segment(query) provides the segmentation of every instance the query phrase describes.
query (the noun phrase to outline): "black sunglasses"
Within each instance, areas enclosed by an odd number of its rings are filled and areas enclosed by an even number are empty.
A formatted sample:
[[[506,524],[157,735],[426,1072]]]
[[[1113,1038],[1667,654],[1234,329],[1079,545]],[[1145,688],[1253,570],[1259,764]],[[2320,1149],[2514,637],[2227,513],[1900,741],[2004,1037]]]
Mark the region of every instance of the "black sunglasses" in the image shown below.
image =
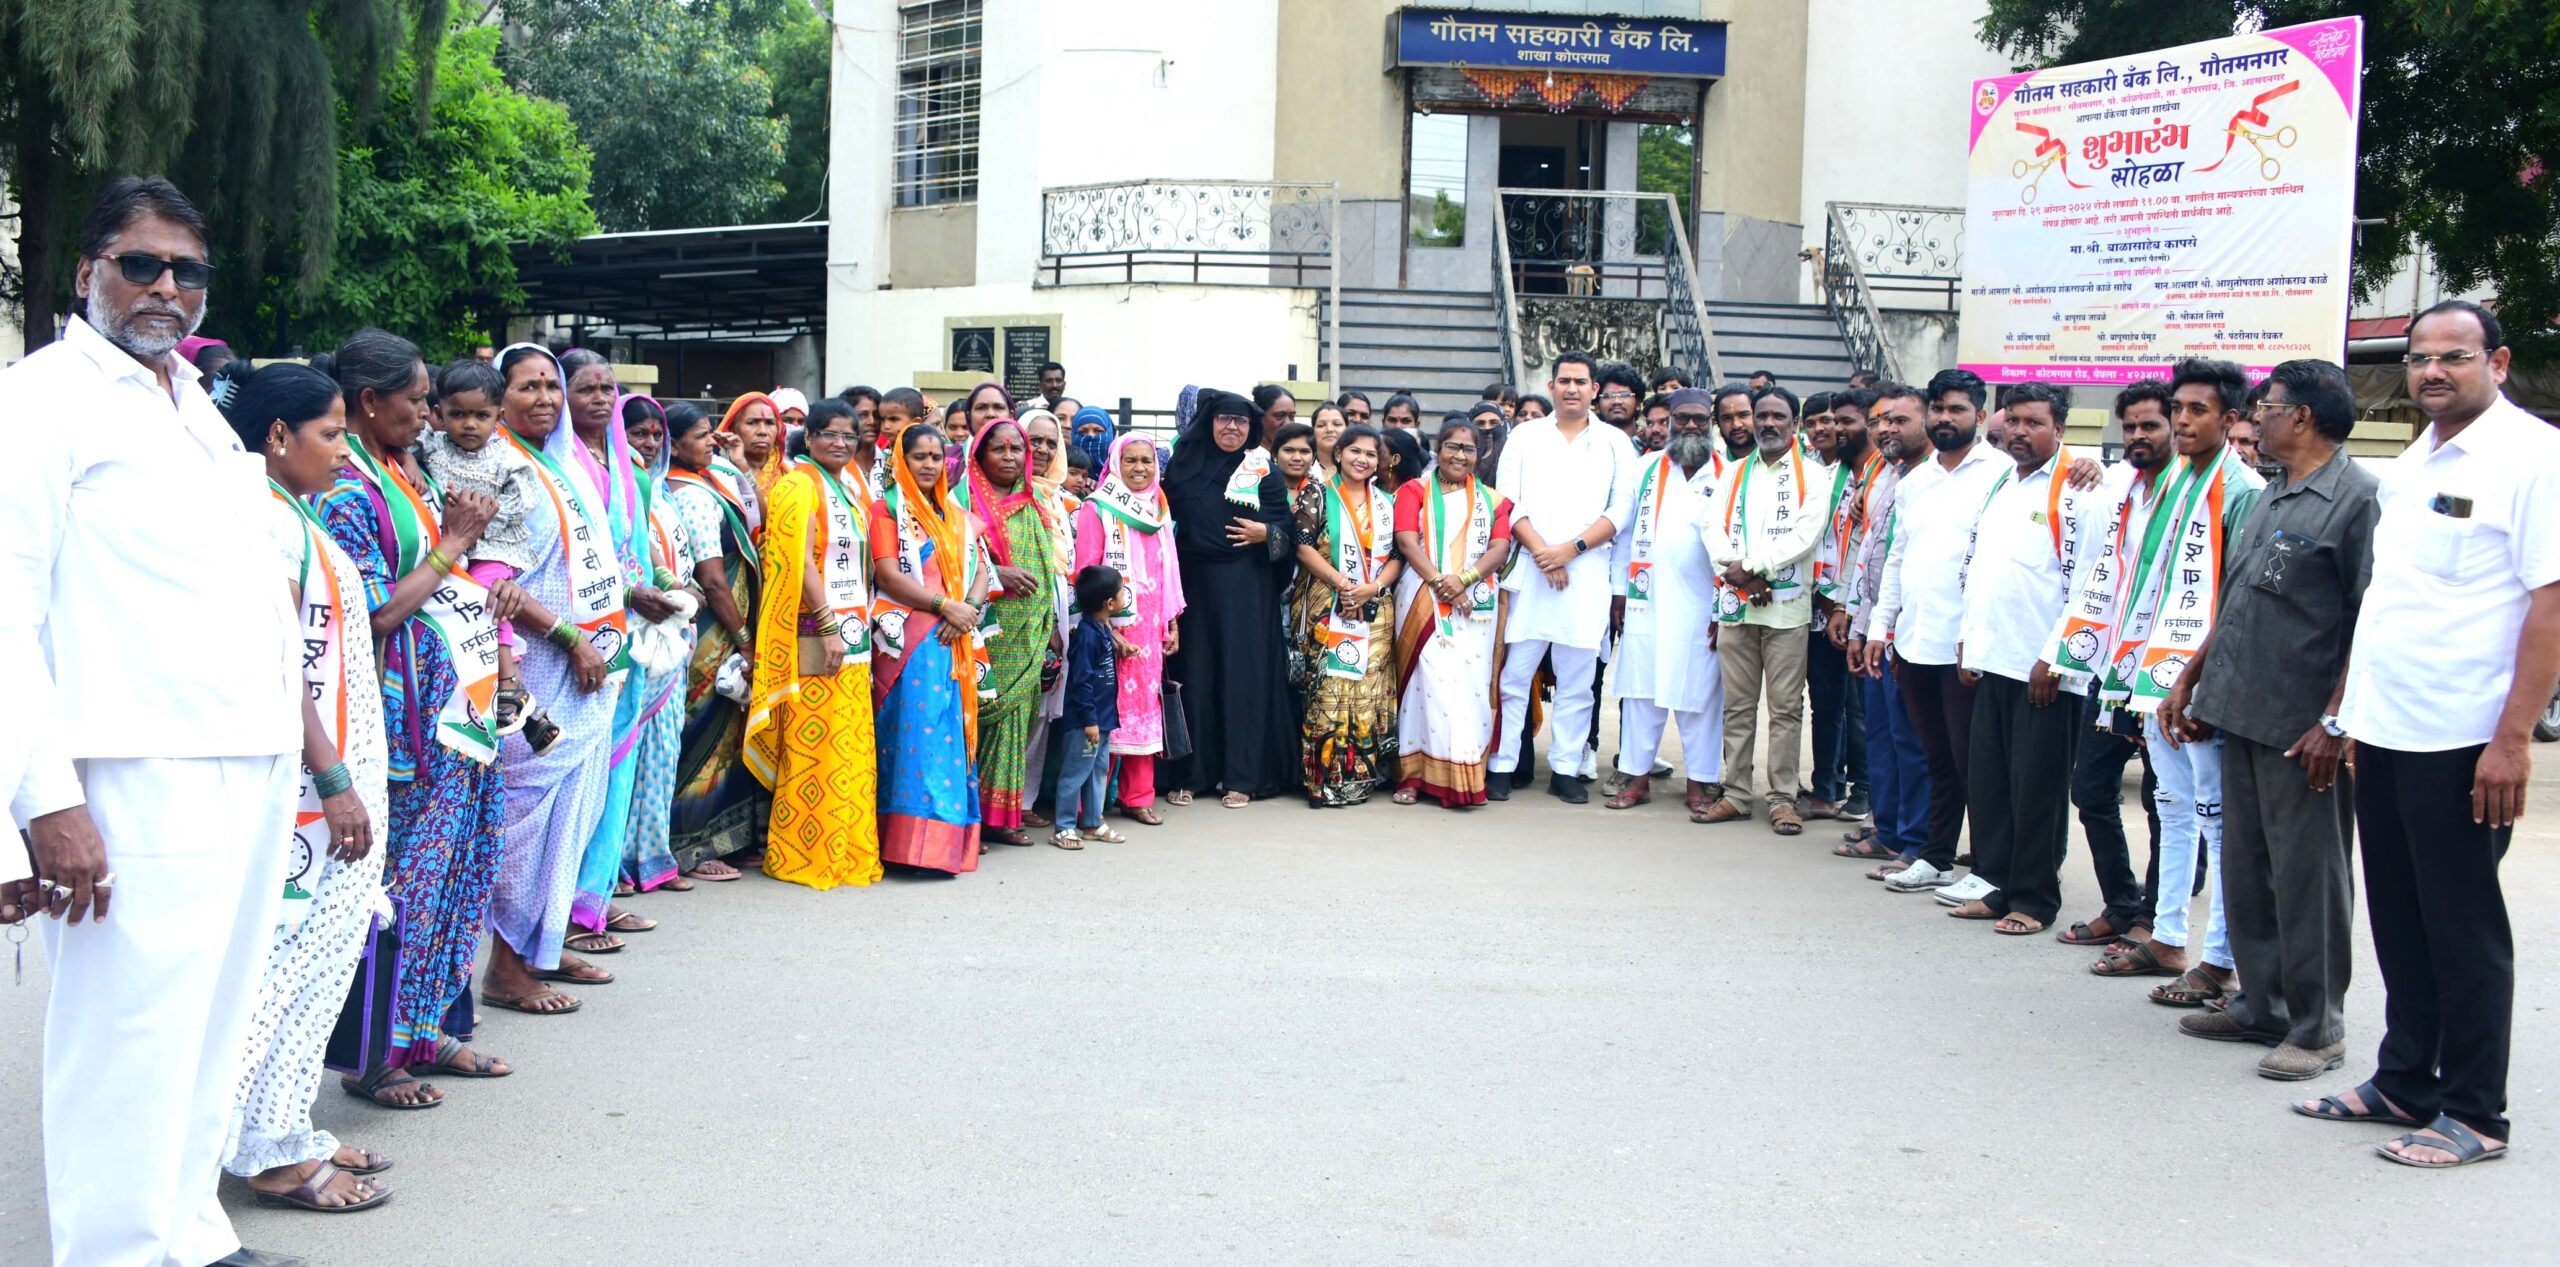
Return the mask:
[[[214,267],[206,262],[190,260],[168,260],[142,252],[99,257],[116,263],[124,280],[130,285],[145,286],[155,283],[166,272],[172,273],[179,288],[187,290],[203,290],[208,286]]]

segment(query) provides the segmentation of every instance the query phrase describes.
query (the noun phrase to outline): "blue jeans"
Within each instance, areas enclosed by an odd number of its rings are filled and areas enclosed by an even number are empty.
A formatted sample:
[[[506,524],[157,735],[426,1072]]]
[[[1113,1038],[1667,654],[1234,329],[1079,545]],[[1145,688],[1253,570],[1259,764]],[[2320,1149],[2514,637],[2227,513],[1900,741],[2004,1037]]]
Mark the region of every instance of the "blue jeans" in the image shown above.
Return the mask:
[[[1087,739],[1080,728],[1070,728],[1063,733],[1064,752],[1052,754],[1061,760],[1055,820],[1061,830],[1069,828],[1090,829],[1102,826],[1112,762],[1106,742]]]
[[[1926,844],[1930,787],[1923,753],[1917,735],[1902,704],[1900,687],[1890,670],[1878,678],[1857,677],[1855,681],[1862,699],[1867,783],[1878,841],[1904,858],[1917,858]]]
[[[1845,801],[1854,789],[1867,788],[1872,801],[1871,775],[1867,765],[1861,715],[1862,691],[1853,687],[1844,650],[1833,646],[1819,620],[1808,631],[1807,677],[1813,757],[1807,779],[1813,797],[1836,804]]]

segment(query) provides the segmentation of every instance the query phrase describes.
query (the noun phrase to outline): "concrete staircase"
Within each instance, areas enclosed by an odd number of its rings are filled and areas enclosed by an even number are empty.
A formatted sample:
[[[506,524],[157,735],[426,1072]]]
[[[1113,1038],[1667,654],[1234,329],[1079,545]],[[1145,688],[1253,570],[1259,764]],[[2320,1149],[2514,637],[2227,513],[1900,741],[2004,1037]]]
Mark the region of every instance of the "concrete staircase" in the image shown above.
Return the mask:
[[[1425,429],[1435,426],[1440,413],[1471,406],[1486,385],[1508,377],[1501,360],[1497,310],[1491,294],[1469,292],[1347,288],[1342,292],[1340,389],[1360,390],[1381,408],[1388,394],[1409,391],[1421,401]],[[1737,382],[1757,369],[1769,369],[1798,396],[1844,386],[1854,367],[1829,313],[1819,305],[1709,300],[1707,310],[1724,376]],[[1328,295],[1318,292],[1322,339],[1329,353],[1332,337]]]
[[[1768,369],[1797,396],[1844,387],[1855,367],[1828,311],[1819,305],[1710,300],[1705,304],[1720,365],[1726,378],[1739,382],[1756,370]]]
[[[1387,396],[1402,390],[1414,394],[1422,406],[1424,429],[1435,430],[1441,413],[1466,407],[1482,396],[1484,386],[1509,377],[1502,363],[1496,311],[1491,294],[1447,291],[1345,288],[1342,292],[1340,391],[1356,389],[1368,395],[1374,406],[1382,410]],[[1329,294],[1319,291],[1322,338],[1329,354],[1333,335]],[[1312,406],[1301,404],[1302,418]]]

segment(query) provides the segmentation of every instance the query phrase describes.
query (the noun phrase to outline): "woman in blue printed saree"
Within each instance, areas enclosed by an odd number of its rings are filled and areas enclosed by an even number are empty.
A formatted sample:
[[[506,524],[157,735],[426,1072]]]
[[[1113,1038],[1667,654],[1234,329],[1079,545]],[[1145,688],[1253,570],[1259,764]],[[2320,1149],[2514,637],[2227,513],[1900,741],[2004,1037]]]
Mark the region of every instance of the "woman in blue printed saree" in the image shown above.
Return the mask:
[[[666,480],[670,499],[696,560],[693,576],[705,600],[695,620],[695,645],[684,689],[684,717],[671,806],[670,847],[680,871],[696,880],[731,882],[744,874],[723,859],[763,847],[770,795],[741,761],[745,716],[742,697],[747,689],[761,588],[760,558],[741,476],[720,459],[716,425],[696,407],[680,402],[668,408],[670,463]],[[730,671],[731,693],[721,692],[724,668]]]
[[[425,426],[425,371],[414,346],[377,330],[350,337],[336,368],[350,398],[347,466],[314,506],[331,540],[357,565],[376,645],[388,751],[385,885],[397,916],[376,946],[398,947],[388,974],[391,995],[332,1041],[342,1066],[361,1068],[343,1083],[347,1092],[391,1108],[426,1108],[443,1095],[411,1072],[440,1069],[458,1076],[495,1076],[508,1066],[465,1047],[475,1022],[468,987],[501,860],[506,787],[486,748],[446,741],[448,714],[473,712],[452,643],[495,633],[449,609],[429,610],[440,583],[475,546],[497,507],[482,493],[447,495],[426,474],[413,449]],[[404,361],[412,377],[405,390],[352,381],[399,376],[364,372],[377,360],[385,371]]]
[[[880,850],[883,861],[955,874],[975,870],[980,850],[980,802],[975,764],[980,659],[969,634],[980,624],[991,568],[978,558],[980,527],[949,489],[942,436],[930,427],[909,425],[893,439],[893,486],[873,507],[871,545],[878,602],[872,671],[877,746]]]
[[[650,667],[631,760],[635,768],[619,892],[691,888],[691,882],[682,877],[671,848],[671,804],[682,736],[687,668],[694,641],[692,619],[699,612],[700,597],[691,585],[696,572],[695,550],[673,503],[666,479],[670,466],[667,410],[647,395],[624,395],[617,407],[637,466],[643,527],[657,590],[671,597],[682,594],[681,639],[634,644],[664,646],[672,661]]]

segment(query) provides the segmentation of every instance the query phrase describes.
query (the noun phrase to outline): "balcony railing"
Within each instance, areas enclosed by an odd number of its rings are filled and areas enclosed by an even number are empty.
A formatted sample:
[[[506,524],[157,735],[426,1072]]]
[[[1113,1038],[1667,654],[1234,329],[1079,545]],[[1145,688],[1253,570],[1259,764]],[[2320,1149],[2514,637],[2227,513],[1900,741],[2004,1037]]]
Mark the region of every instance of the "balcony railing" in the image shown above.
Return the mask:
[[[1334,182],[1195,181],[1152,179],[1049,188],[1043,191],[1041,256],[1034,284],[1045,286],[1155,283],[1323,288],[1331,291],[1334,337],[1326,347],[1339,348],[1339,189]],[[1339,378],[1338,364],[1327,364],[1330,377]]]
[[[1827,256],[1853,255],[1878,308],[1955,311],[1962,274],[1965,215],[1963,208],[1835,202],[1825,204],[1831,220],[1825,239]]]

